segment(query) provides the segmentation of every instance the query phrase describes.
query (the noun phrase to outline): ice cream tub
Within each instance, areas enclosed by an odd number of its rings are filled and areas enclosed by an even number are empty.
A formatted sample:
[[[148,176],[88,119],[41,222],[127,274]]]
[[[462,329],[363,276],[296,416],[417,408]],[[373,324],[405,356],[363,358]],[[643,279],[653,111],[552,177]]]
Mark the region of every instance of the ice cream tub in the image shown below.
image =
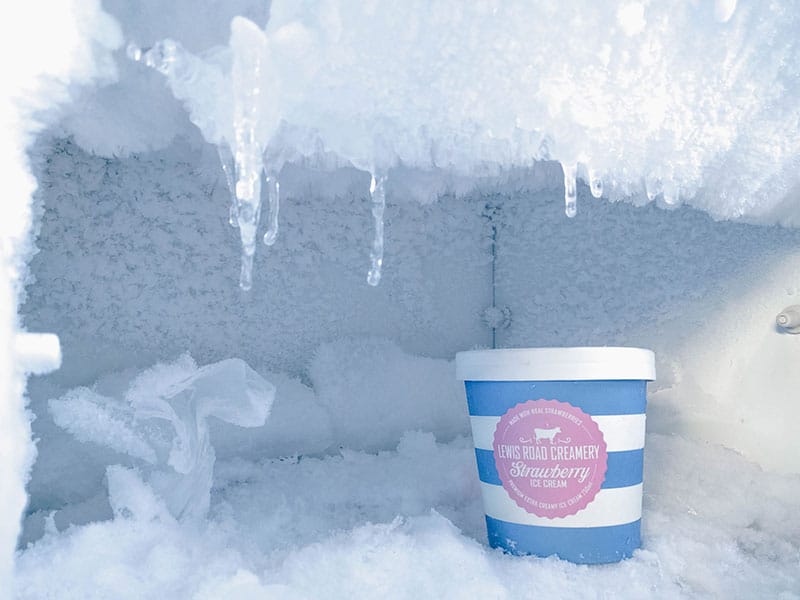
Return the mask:
[[[650,350],[626,347],[578,347],[570,348],[531,348],[469,351],[456,354],[457,377],[464,381],[490,545],[514,554],[553,555],[577,563],[609,563],[628,558],[640,544],[647,382],[655,379],[654,353]]]

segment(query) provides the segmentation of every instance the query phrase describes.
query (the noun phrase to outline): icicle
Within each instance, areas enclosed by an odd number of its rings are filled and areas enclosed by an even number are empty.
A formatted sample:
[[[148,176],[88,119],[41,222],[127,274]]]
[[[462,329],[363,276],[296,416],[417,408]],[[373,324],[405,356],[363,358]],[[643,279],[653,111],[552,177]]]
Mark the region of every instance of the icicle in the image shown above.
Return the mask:
[[[242,268],[239,287],[248,291],[252,285],[252,269],[256,243],[256,235],[260,219],[261,207],[261,181],[263,148],[256,134],[259,125],[262,101],[259,83],[261,79],[261,61],[266,42],[262,31],[248,20],[236,21],[236,28],[232,27],[232,35],[236,40],[231,76],[234,93],[234,112],[233,127],[235,141],[233,145],[236,170],[235,194],[238,201],[238,222],[242,247]]]
[[[231,201],[229,217],[229,224],[233,227],[238,227],[238,201],[236,197],[235,184],[235,168],[233,156],[229,146],[224,142],[217,146],[218,153],[230,195]]]
[[[565,213],[568,218],[575,218],[577,211],[576,188],[577,166],[574,164],[568,166],[562,163],[562,168],[564,175],[565,199]]]
[[[653,201],[657,196],[663,192],[663,185],[661,179],[657,178],[653,176],[647,176],[645,179],[645,189],[648,200]]]
[[[261,208],[261,186],[262,158],[265,141],[258,138],[264,129],[262,86],[262,58],[267,52],[267,42],[264,32],[256,25],[243,17],[235,17],[231,23],[231,48],[233,52],[230,80],[215,67],[187,51],[178,43],[168,39],[157,42],[151,48],[144,50],[132,44],[127,47],[127,55],[133,60],[141,62],[165,75],[175,96],[188,104],[191,119],[200,129],[206,139],[219,139],[219,125],[216,110],[223,94],[220,90],[227,85],[231,86],[233,102],[233,136],[226,139],[229,147],[219,147],[220,158],[229,186],[234,187],[229,219],[238,225],[242,247],[242,265],[240,287],[247,291],[252,285],[252,268]],[[203,99],[203,106],[198,106],[198,97]]]
[[[678,205],[680,201],[680,188],[672,182],[669,182],[663,186],[663,199],[665,204],[670,207],[673,207]]]
[[[384,248],[384,222],[385,200],[385,183],[387,178],[386,174],[376,174],[372,173],[370,188],[370,193],[372,205],[372,212],[375,227],[374,236],[370,257],[371,266],[368,272],[367,279],[368,284],[372,286],[377,286],[381,279]]]
[[[540,141],[540,142],[536,156],[537,160],[551,160],[551,147],[553,144],[553,140],[549,136],[545,135]]]
[[[603,194],[603,183],[602,179],[598,173],[592,169],[589,169],[588,173],[589,181],[590,192],[594,198],[601,198]]]
[[[252,274],[254,258],[254,254],[248,254],[243,251],[241,258],[241,266],[239,284],[240,288],[244,291],[250,291],[252,288]]]
[[[239,208],[238,222],[242,244],[241,265],[240,280],[239,284],[241,289],[248,292],[252,287],[252,272],[255,250],[255,242],[257,229],[260,218],[261,203],[255,203],[240,203]],[[255,185],[256,193],[260,194],[260,182]]]
[[[262,238],[265,245],[270,246],[274,244],[278,235],[279,223],[278,219],[279,215],[280,201],[280,183],[276,175],[268,170],[266,170],[266,182],[268,193],[269,212],[267,230]]]

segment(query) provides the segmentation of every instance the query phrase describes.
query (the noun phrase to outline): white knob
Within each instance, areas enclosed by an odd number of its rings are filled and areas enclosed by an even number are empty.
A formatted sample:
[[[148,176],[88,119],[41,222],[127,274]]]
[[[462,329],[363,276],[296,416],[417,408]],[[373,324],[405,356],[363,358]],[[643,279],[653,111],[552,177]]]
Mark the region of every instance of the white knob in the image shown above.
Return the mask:
[[[800,333],[800,305],[793,305],[786,308],[776,316],[776,322],[778,326],[786,331],[786,332],[795,334]]]
[[[61,352],[59,339],[57,335],[53,334],[34,333],[20,332],[15,336],[14,345],[15,356],[18,363],[26,373],[39,375],[53,371],[59,368],[61,364]]]

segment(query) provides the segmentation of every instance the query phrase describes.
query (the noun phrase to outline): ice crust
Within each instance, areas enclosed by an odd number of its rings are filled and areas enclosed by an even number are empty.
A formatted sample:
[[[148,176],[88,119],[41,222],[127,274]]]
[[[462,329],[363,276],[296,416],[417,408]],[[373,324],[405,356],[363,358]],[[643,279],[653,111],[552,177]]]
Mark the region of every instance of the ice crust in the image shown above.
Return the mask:
[[[170,85],[208,141],[235,140],[237,128],[249,127],[259,148],[275,159],[294,159],[330,153],[368,172],[402,165],[470,173],[498,172],[543,158],[557,159],[586,182],[594,181],[612,199],[633,196],[638,203],[650,197],[668,205],[686,200],[718,217],[793,222],[797,216],[786,204],[798,182],[798,107],[800,47],[794,34],[799,18],[796,3],[677,2],[579,2],[557,7],[548,2],[372,2],[366,8],[338,0],[317,3],[273,1],[267,22],[233,18],[229,44],[182,51],[182,37],[195,37],[180,28],[156,50],[171,49],[184,68],[168,72]],[[143,45],[141,23],[125,14],[132,41]],[[236,98],[252,98],[249,116],[235,113]]]
[[[212,475],[216,455],[210,440],[208,416],[242,427],[259,427],[264,425],[274,399],[275,387],[237,358],[197,368],[188,356],[171,365],[159,365],[135,377],[123,398],[106,397],[89,388],[77,388],[48,404],[55,423],[68,431],[80,442],[92,442],[137,460],[147,473],[146,481],[175,518],[199,520],[205,517],[209,506]],[[110,497],[115,513],[126,500],[120,494],[130,485],[125,483],[132,475],[115,468],[108,471]]]
[[[565,215],[575,217],[577,180],[589,185],[593,195],[672,207],[686,202],[721,218],[796,225],[800,222],[796,201],[800,182],[800,112],[794,100],[800,93],[800,46],[794,33],[800,23],[796,4],[772,2],[760,7],[728,0],[712,3],[578,2],[559,8],[547,2],[407,2],[400,5],[380,0],[363,7],[339,0],[311,3],[279,0],[271,4],[269,17],[255,22],[242,15],[231,19],[229,43],[217,45],[218,31],[200,51],[184,48],[182,36],[198,45],[196,35],[174,27],[174,36],[150,42],[138,18],[115,6],[130,31],[129,56],[160,71],[208,143],[230,147],[234,221],[240,229],[242,247],[241,288],[252,288],[252,265],[261,212],[262,170],[270,184],[270,217],[265,243],[274,243],[277,227],[277,192],[272,190],[286,161],[354,165],[379,182],[395,168],[441,169],[471,176],[490,174],[502,178],[510,168],[529,167],[536,160],[555,159],[563,166]],[[381,276],[383,212],[374,202],[375,236],[367,282],[376,286]],[[139,127],[129,142],[121,131],[120,147],[161,147],[164,129],[143,145]],[[80,126],[67,128],[87,147],[106,148],[108,131],[93,145]],[[149,77],[138,70],[123,69],[132,93],[143,88],[135,82]],[[147,93],[157,114],[165,99]]]

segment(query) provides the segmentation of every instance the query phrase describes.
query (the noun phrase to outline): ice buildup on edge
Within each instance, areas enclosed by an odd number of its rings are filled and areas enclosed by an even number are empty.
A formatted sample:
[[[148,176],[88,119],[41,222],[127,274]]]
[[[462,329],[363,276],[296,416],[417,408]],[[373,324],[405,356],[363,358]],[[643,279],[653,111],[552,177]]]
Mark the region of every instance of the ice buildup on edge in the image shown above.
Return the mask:
[[[577,2],[564,6],[518,0],[499,3],[395,3],[378,0],[365,8],[342,0],[308,3],[274,0],[265,28],[239,16],[232,20],[230,43],[193,56],[171,39],[130,55],[164,72],[175,97],[183,101],[206,140],[220,147],[221,162],[232,193],[232,220],[239,226],[242,244],[242,288],[249,288],[263,186],[268,188],[270,215],[264,240],[269,246],[276,238],[279,201],[278,173],[285,161],[329,157],[368,172],[375,183],[370,190],[375,228],[368,283],[380,280],[382,191],[376,166],[385,174],[398,165],[470,175],[500,175],[512,167],[526,167],[541,159],[559,160],[563,166],[567,217],[577,212],[577,178],[587,183],[592,196],[643,204],[652,200],[667,208],[685,202],[719,217],[789,225],[800,225],[800,211],[787,201],[800,185],[800,105],[798,12],[788,5],[773,4],[769,10],[728,0],[711,3]]]

